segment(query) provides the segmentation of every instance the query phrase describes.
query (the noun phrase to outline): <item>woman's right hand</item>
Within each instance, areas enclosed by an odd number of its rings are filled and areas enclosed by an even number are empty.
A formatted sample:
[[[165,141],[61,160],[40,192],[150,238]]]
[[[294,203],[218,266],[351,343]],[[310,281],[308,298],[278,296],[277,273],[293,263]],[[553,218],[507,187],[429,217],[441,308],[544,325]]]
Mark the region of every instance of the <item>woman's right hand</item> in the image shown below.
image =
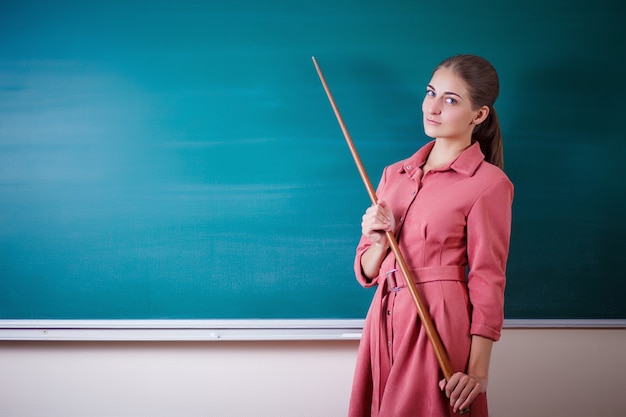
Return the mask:
[[[390,231],[394,231],[395,227],[395,220],[391,210],[384,201],[379,201],[377,204],[370,206],[362,217],[362,233],[369,238],[372,243],[383,247],[387,249],[389,245],[385,232]]]
[[[391,210],[384,201],[379,201],[378,203],[368,208],[362,218],[362,231],[363,235],[369,238],[372,243],[369,247],[363,254],[361,258],[361,268],[364,275],[367,279],[372,280],[378,276],[382,262],[387,254],[390,245],[385,232],[395,230],[395,221]]]

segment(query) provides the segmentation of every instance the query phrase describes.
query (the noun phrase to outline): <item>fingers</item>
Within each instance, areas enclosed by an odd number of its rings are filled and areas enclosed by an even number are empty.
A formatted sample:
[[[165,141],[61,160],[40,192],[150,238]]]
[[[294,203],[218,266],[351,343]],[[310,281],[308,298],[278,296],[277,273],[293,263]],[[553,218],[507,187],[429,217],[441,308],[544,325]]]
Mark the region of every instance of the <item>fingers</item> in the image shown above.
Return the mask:
[[[442,379],[439,383],[440,390],[444,391],[446,384],[446,380],[444,379]]]
[[[380,209],[381,213],[385,220],[389,225],[388,229],[387,230],[393,231],[395,228],[395,219],[392,211],[385,201],[381,200],[382,201],[379,201],[377,205]]]
[[[478,395],[485,390],[485,384],[475,377],[459,372],[453,375],[449,381],[442,380],[439,384],[441,390],[445,391],[446,396],[450,399],[450,405],[455,413],[456,413],[469,408],[471,404]]]
[[[474,399],[477,397],[480,392],[480,384],[472,385],[466,385],[461,394],[453,406],[454,412],[460,412],[461,410],[465,410],[469,408]]]
[[[369,207],[366,211],[362,218],[362,233],[375,242],[381,240],[383,237],[384,232],[393,230],[394,222],[391,212],[384,201],[382,201],[377,204]]]

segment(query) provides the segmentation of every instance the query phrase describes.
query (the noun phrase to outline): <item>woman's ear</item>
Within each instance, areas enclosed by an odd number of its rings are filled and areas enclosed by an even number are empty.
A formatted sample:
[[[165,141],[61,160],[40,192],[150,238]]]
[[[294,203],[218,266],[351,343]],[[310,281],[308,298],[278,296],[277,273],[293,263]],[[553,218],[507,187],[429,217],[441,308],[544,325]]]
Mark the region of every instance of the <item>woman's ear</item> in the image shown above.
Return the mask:
[[[484,121],[486,119],[489,114],[490,110],[488,106],[482,106],[477,112],[472,122],[473,124],[478,125]]]

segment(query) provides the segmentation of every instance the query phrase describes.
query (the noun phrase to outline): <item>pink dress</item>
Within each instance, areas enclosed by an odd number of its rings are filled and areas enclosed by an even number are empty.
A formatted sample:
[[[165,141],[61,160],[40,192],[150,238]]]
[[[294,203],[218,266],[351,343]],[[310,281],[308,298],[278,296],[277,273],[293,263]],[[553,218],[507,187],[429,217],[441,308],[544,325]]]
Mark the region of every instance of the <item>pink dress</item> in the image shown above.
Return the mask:
[[[472,334],[498,341],[502,327],[506,263],[509,249],[513,185],[500,169],[486,162],[478,144],[473,144],[447,166],[429,171],[422,179],[422,167],[435,142],[429,142],[411,157],[385,168],[377,193],[378,198],[387,202],[392,210],[397,223],[395,232],[402,253],[411,271],[418,290],[431,315],[451,362],[454,372],[467,370]],[[447,399],[437,384],[443,377],[433,350],[417,316],[416,308],[400,272],[394,272],[397,266],[394,255],[390,252],[383,261],[377,279],[370,281],[363,275],[359,260],[370,244],[370,240],[363,235],[356,251],[355,268],[357,279],[364,287],[378,286],[366,318],[358,354],[348,416],[415,417],[441,417],[454,415]],[[470,416],[488,416],[486,395],[482,394],[472,403]]]

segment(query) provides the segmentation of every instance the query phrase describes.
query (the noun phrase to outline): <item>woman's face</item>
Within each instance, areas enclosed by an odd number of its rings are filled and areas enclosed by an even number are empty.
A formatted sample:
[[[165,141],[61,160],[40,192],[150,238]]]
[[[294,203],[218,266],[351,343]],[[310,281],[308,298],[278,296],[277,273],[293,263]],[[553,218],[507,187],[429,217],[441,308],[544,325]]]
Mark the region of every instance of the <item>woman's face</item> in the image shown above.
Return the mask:
[[[478,110],[474,109],[465,83],[454,72],[446,68],[440,68],[434,74],[427,88],[427,92],[422,104],[424,129],[427,136],[434,138],[456,140],[467,142],[468,146],[471,142],[471,135],[475,125],[483,121],[489,112],[488,107],[484,106]]]

